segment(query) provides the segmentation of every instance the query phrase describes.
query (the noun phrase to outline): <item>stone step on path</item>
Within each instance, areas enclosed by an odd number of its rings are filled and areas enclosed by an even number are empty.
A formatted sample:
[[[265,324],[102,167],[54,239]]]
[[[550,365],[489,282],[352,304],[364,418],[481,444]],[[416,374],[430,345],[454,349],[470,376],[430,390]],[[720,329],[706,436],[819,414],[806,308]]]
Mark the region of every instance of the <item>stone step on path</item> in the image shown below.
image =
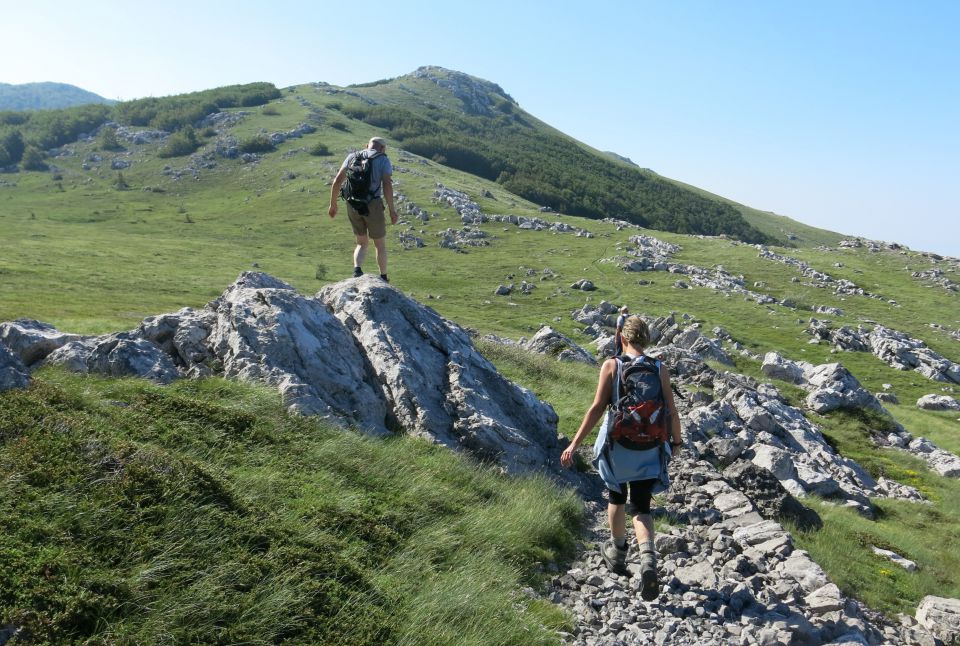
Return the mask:
[[[622,646],[638,644],[715,646],[730,644],[770,646],[776,645],[855,644],[885,645],[941,643],[908,617],[898,624],[844,596],[806,552],[796,548],[791,535],[775,520],[763,518],[748,498],[732,486],[711,464],[680,454],[671,465],[672,489],[654,501],[663,503],[655,509],[661,593],[652,603],[640,598],[639,557],[632,531],[628,529],[630,544],[626,577],[610,572],[601,559],[598,547],[609,537],[604,504],[590,504],[592,524],[584,550],[568,571],[554,578],[547,594],[549,600],[569,610],[575,621],[574,633],[563,635],[565,643],[580,646]]]

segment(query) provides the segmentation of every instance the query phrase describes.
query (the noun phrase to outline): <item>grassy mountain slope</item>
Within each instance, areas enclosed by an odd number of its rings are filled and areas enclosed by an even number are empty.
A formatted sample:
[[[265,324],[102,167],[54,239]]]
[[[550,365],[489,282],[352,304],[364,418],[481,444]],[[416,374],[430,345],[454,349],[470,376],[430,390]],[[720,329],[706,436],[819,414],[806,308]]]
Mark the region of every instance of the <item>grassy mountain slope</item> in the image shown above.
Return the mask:
[[[527,520],[472,494],[490,475],[416,442],[369,443],[331,433],[309,421],[285,419],[263,393],[217,380],[158,388],[145,384],[72,377],[46,370],[30,392],[0,394],[0,463],[6,519],[25,519],[0,531],[14,558],[0,598],[0,623],[19,619],[32,607],[31,625],[48,635],[91,634],[135,641],[163,632],[210,641],[233,621],[264,638],[308,639],[331,627],[316,600],[328,595],[347,618],[382,618],[388,642],[422,629],[441,643],[446,630],[473,630],[502,610],[506,635],[559,621],[547,608],[509,611],[518,582],[531,580],[539,563],[565,557],[575,520],[569,499],[522,480],[491,496],[501,502],[533,490],[544,514]],[[0,175],[0,321],[31,316],[72,332],[99,333],[134,327],[143,317],[210,301],[242,271],[254,267],[283,278],[307,294],[350,274],[353,239],[343,215],[328,219],[329,183],[346,152],[384,130],[349,115],[349,102],[362,100],[335,87],[307,85],[288,89],[267,105],[227,108],[239,121],[198,135],[200,147],[194,156],[158,157],[165,143],[124,143],[121,150],[102,150],[97,139],[69,144],[48,161],[52,171]],[[727,239],[643,230],[682,247],[677,261],[740,274],[759,291],[793,299],[802,309],[766,306],[706,289],[676,289],[670,273],[624,273],[613,261],[636,231],[581,217],[539,213],[538,205],[506,190],[505,185],[414,154],[390,137],[402,222],[388,231],[392,283],[467,328],[518,338],[546,323],[585,343],[569,312],[600,300],[630,304],[634,313],[687,313],[707,330],[719,325],[756,353],[770,350],[816,363],[840,360],[873,392],[889,382],[903,404],[889,408],[908,429],[960,453],[957,416],[916,410],[911,402],[942,387],[913,372],[897,372],[866,352],[835,354],[826,345],[810,346],[803,330],[813,305],[840,307],[839,326],[874,321],[910,333],[953,361],[960,361],[960,343],[948,334],[960,327],[960,297],[910,273],[934,266],[918,252],[816,248],[836,239],[830,232],[796,231],[802,248],[776,249],[885,298],[843,297],[795,282],[796,269],[759,258],[755,247]],[[950,540],[960,526],[960,488],[901,453],[876,450],[868,439],[873,419],[834,415],[818,420],[841,450],[879,474],[919,487],[934,501],[929,507],[880,502],[882,516],[871,522],[816,502],[829,525],[825,531],[797,539],[846,591],[883,610],[911,612],[924,593],[960,597],[960,542]],[[595,388],[595,370],[483,347],[501,370],[551,403],[560,415],[560,431],[572,436]],[[466,192],[486,213],[535,216],[588,229],[594,237],[528,230],[495,221],[474,227],[487,234],[488,246],[452,251],[436,244],[445,230],[462,228],[456,211],[431,199],[438,183]],[[512,537],[445,578],[443,566],[458,562],[464,552],[433,554],[449,542],[472,553],[470,517],[511,515],[497,527],[558,528],[558,535]],[[381,476],[362,471],[357,481],[330,461],[315,471],[301,460],[341,450],[356,441],[378,470],[402,463],[416,474],[390,474],[393,507],[363,487]],[[216,143],[245,143],[263,134],[289,132],[303,122],[318,129],[249,160],[215,156]],[[459,587],[485,569],[483,613],[466,618],[428,591]],[[129,527],[132,519],[148,524],[121,551],[104,551],[88,537]],[[921,564],[917,573],[896,572],[870,553],[870,544],[888,547]],[[94,477],[101,457],[134,465],[117,481]],[[498,283],[534,282],[530,295],[493,296]],[[345,90],[379,101],[401,81]],[[321,501],[337,500],[346,487],[358,509],[330,511]],[[179,513],[204,540],[192,547],[174,522]],[[455,508],[433,508],[432,485],[449,495]],[[200,607],[205,613],[200,637],[183,618]],[[514,574],[495,570],[487,559],[506,552]],[[217,524],[238,529],[228,546],[209,528]],[[285,626],[282,635],[255,621],[262,611]],[[588,278],[599,287],[589,294],[568,288],[578,278]],[[62,550],[47,546],[49,536],[66,536],[76,544]],[[426,246],[403,249],[398,233],[419,237]],[[216,565],[195,580],[196,563],[213,555]],[[741,357],[736,370],[759,375],[759,364]],[[430,101],[454,100],[431,81]],[[423,558],[435,566],[427,573],[405,570]],[[413,204],[433,215],[425,222],[406,213]],[[325,573],[351,571],[334,590]],[[55,598],[60,605],[38,610],[37,598]],[[171,491],[173,504],[157,504],[157,491]],[[327,560],[304,556],[329,544]],[[152,417],[158,421],[142,430],[131,422]],[[215,606],[196,605],[209,592],[218,600]],[[90,483],[101,487],[86,501]],[[308,577],[288,577],[306,567]],[[424,588],[404,587],[421,578]]]
[[[537,581],[537,568],[572,555],[580,504],[539,479],[514,480],[477,467],[442,448],[407,438],[377,442],[286,413],[276,393],[215,379],[160,388],[138,380],[105,380],[45,371],[30,390],[0,394],[0,622],[21,629],[15,643],[159,643],[466,644],[550,644],[567,619],[547,603],[514,595],[521,584]]]
[[[70,84],[46,82],[14,84],[0,83],[0,110],[35,110],[64,108],[84,104],[109,104],[115,102]]]
[[[773,241],[750,225],[728,204],[701,196],[628,163],[610,160],[609,155],[591,148],[543,124],[521,109],[498,85],[465,74],[436,67],[422,67],[415,72],[395,79],[354,87],[344,97],[341,109],[346,115],[385,129],[407,150],[496,182],[511,192],[558,211],[593,218],[615,216],[659,230],[715,235],[724,233],[749,242]]]

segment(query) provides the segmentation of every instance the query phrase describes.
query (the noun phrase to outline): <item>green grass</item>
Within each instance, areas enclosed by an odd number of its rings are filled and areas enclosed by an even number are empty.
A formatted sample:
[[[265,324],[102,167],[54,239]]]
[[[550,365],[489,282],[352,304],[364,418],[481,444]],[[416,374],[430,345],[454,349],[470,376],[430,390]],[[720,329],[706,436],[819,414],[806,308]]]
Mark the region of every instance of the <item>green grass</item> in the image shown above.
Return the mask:
[[[955,481],[941,482],[936,491],[939,499],[935,505],[921,505],[884,499],[874,501],[881,516],[877,521],[870,521],[851,511],[821,502],[810,503],[824,521],[824,529],[814,533],[804,533],[792,528],[797,546],[808,551],[813,559],[824,568],[845,594],[859,599],[874,609],[895,616],[898,612],[913,616],[920,600],[928,595],[956,598],[960,595],[960,586],[956,574],[960,566],[960,532],[957,528],[960,518],[955,500],[960,491]],[[888,549],[917,563],[919,569],[913,573],[872,552],[872,546]],[[953,496],[952,501],[939,496]]]
[[[813,499],[806,499],[824,520],[824,528],[816,532],[794,532],[798,546],[809,551],[813,559],[823,567],[846,594],[859,598],[873,608],[893,615],[900,612],[912,615],[919,601],[926,595],[960,597],[960,509],[960,481],[939,477],[919,459],[894,449],[877,450],[869,439],[869,430],[890,428],[890,420],[869,411],[837,412],[817,419],[830,443],[843,455],[857,461],[875,477],[885,477],[917,488],[932,504],[920,504],[888,499],[874,499],[878,519],[871,521],[853,512]],[[917,563],[918,571],[911,573],[872,552],[872,546],[891,550]]]
[[[571,493],[561,493],[542,478],[504,478],[446,450],[415,439],[374,440],[286,414],[274,392],[221,380],[183,381],[164,389],[139,380],[108,380],[44,370],[28,390],[3,393],[0,398],[0,621],[23,627],[23,638],[36,643],[238,643],[449,644],[509,644],[556,643],[553,631],[569,621],[559,610],[517,594],[520,584],[535,584],[548,564],[571,557],[583,509]]]
[[[52,371],[27,394],[4,394],[2,418],[9,421],[9,401],[24,415],[13,439],[4,439],[3,463],[40,478],[29,501],[52,516],[47,521],[8,493],[24,480],[4,478],[5,542],[18,537],[17,583],[1,587],[21,600],[59,599],[57,608],[35,620],[44,634],[97,634],[100,641],[137,641],[150,631],[189,640],[193,627],[226,643],[235,637],[230,629],[308,642],[331,621],[316,599],[334,598],[341,618],[383,624],[388,634],[350,636],[362,640],[413,641],[422,613],[437,618],[435,643],[443,643],[446,617],[465,617],[451,629],[468,636],[482,629],[484,615],[470,614],[476,605],[502,614],[516,627],[564,622],[541,605],[516,598],[516,586],[542,563],[569,553],[538,533],[544,527],[565,526],[570,500],[536,505],[525,493],[477,494],[496,489],[489,476],[440,450],[404,440],[375,443],[280,415],[272,395],[216,380],[156,389],[135,382],[69,378]],[[328,219],[329,182],[346,152],[381,132],[327,107],[344,97],[301,85],[230,129],[241,142],[260,131],[286,131],[317,116],[318,132],[286,142],[254,164],[218,158],[215,167],[175,179],[163,169],[184,170],[191,158],[157,159],[157,145],[128,145],[134,165],[122,172],[131,189],[118,191],[108,162],[80,167],[96,143],[68,146],[75,154],[51,160],[64,178],[58,183],[50,173],[26,172],[3,176],[0,192],[0,320],[34,317],[73,333],[105,333],[136,327],[144,317],[208,303],[244,270],[265,270],[308,294],[350,275],[353,239],[344,215]],[[388,228],[391,281],[396,287],[465,327],[518,339],[547,324],[587,345],[570,312],[606,300],[646,314],[690,313],[708,332],[719,325],[757,354],[772,350],[814,363],[841,361],[873,393],[889,382],[902,403],[887,408],[913,433],[960,453],[960,428],[955,415],[917,410],[915,399],[943,387],[913,372],[898,372],[868,353],[834,353],[802,333],[812,312],[764,305],[701,288],[675,290],[673,273],[625,273],[605,260],[621,254],[632,234],[601,222],[538,212],[536,205],[511,195],[500,186],[406,154],[390,143],[397,192],[438,217]],[[825,532],[800,540],[846,590],[880,608],[905,608],[923,590],[956,590],[959,571],[945,539],[957,531],[954,485],[901,454],[877,450],[864,438],[873,420],[830,416],[824,430],[841,451],[874,471],[919,487],[935,501],[929,508],[878,502],[885,515],[873,523],[840,511],[829,511]],[[960,361],[960,344],[929,323],[960,329],[960,296],[910,277],[931,263],[914,252],[817,249],[838,239],[832,232],[803,228],[795,249],[776,250],[897,302],[846,296],[792,282],[799,274],[790,267],[758,258],[756,248],[727,240],[644,231],[682,247],[677,262],[723,268],[779,298],[843,308],[836,326],[875,321],[913,335],[953,361]],[[510,378],[530,388],[558,410],[561,433],[572,436],[596,388],[596,367],[564,364],[480,343],[481,350]],[[594,238],[522,230],[507,224],[487,223],[492,246],[456,253],[436,246],[437,233],[462,226],[456,212],[431,200],[437,182],[468,193],[488,213],[544,217],[588,229]],[[894,587],[856,537],[867,531],[924,559],[912,588]],[[117,481],[100,477],[90,460],[111,456],[171,493],[170,504],[131,505]],[[525,279],[525,269],[557,271],[528,296],[494,297],[497,284]],[[377,469],[360,471],[361,485],[331,465],[348,452],[361,452]],[[530,531],[527,542],[509,536],[486,551],[479,540],[499,536],[507,512]],[[144,531],[167,532],[169,548],[151,552],[130,523],[150,513]],[[103,560],[97,529],[140,550]],[[794,223],[743,210],[750,222],[773,235],[796,228]],[[394,236],[406,228],[426,241],[423,249],[403,251]],[[468,597],[449,594],[459,579],[489,575]],[[522,481],[536,499],[557,500],[555,491],[536,481]],[[568,288],[577,278],[590,278],[599,288],[587,294]],[[758,363],[737,357],[737,370],[762,378]],[[261,534],[284,550],[255,552]],[[924,523],[913,547],[907,540],[913,520]],[[477,551],[478,561],[460,563],[452,554]],[[308,154],[317,143],[329,147],[329,158]],[[777,384],[794,404],[803,392]],[[49,561],[60,568],[49,580],[40,568]],[[28,465],[19,458],[21,445],[37,459]],[[4,608],[37,609],[25,601]]]

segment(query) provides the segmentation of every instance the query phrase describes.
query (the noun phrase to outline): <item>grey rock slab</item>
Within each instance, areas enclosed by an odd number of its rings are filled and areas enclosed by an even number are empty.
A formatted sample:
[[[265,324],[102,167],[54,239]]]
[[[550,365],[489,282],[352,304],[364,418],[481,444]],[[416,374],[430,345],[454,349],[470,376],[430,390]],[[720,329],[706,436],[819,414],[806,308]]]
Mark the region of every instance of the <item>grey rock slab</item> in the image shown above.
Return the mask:
[[[321,301],[303,296],[286,283],[263,273],[245,272],[217,299],[208,306],[215,316],[207,342],[211,352],[221,363],[225,376],[269,384],[279,389],[289,409],[297,413],[325,417],[338,424],[355,426],[363,431],[378,434],[387,433],[387,402],[370,365],[351,335]]]
[[[778,572],[795,580],[808,593],[818,590],[830,582],[822,568],[810,558],[806,551],[796,550],[784,561],[778,567]]]
[[[804,383],[804,368],[799,365],[795,362],[785,359],[778,353],[773,352],[768,352],[764,357],[761,369],[766,376],[796,384]]]
[[[872,551],[876,554],[885,558],[898,565],[906,570],[911,572],[916,571],[917,567],[916,563],[890,550],[879,548],[875,546],[871,546]]]
[[[682,583],[691,587],[708,589],[717,587],[718,579],[713,565],[706,561],[701,561],[686,567],[677,567],[675,575]]]
[[[45,358],[44,363],[54,365],[59,365],[72,372],[84,374],[89,373],[88,361],[93,350],[96,344],[96,340],[81,340],[79,341],[72,341],[60,347],[52,352]]]
[[[501,463],[510,470],[522,472],[554,467],[559,446],[556,428],[558,418],[552,407],[536,398],[532,392],[507,380],[475,348],[463,329],[376,278],[366,276],[328,285],[317,296],[353,336],[366,355],[378,382],[382,385],[399,424],[407,430],[451,447],[465,449],[476,457]]]
[[[522,344],[527,350],[541,354],[551,356],[563,361],[573,361],[596,366],[596,361],[592,354],[569,338],[548,325],[544,325],[536,332],[532,338]]]
[[[808,608],[813,612],[819,614],[830,612],[842,609],[844,605],[843,598],[837,585],[832,583],[829,583],[808,594],[805,599]]]
[[[916,618],[919,624],[928,630],[947,644],[951,644],[960,637],[960,599],[940,597],[931,595],[923,598],[918,606],[916,613]]]
[[[778,522],[771,520],[763,520],[763,521],[735,529],[733,533],[734,539],[746,546],[758,545],[767,541],[781,537],[786,533],[783,527]]]
[[[136,330],[136,334],[160,346],[180,366],[189,367],[209,361],[212,357],[207,341],[217,320],[217,314],[210,309],[198,310],[191,308],[184,308],[175,313],[159,315],[146,318]]]
[[[917,407],[924,410],[941,411],[960,411],[960,402],[954,398],[949,396],[936,394],[928,394],[919,398],[916,403]]]
[[[0,392],[13,389],[25,388],[29,383],[30,378],[28,370],[23,364],[19,357],[2,343],[0,343]]]
[[[157,345],[130,332],[121,332],[113,334],[77,341],[72,341],[51,352],[45,359],[46,363],[61,365],[72,371],[82,373],[96,373],[117,377],[135,377],[146,378],[166,385],[181,376],[172,359]]]
[[[32,367],[42,361],[47,355],[69,342],[84,338],[79,335],[65,333],[61,332],[51,325],[31,319],[19,319],[17,320],[0,323],[0,342],[17,355],[23,364],[28,367]]]

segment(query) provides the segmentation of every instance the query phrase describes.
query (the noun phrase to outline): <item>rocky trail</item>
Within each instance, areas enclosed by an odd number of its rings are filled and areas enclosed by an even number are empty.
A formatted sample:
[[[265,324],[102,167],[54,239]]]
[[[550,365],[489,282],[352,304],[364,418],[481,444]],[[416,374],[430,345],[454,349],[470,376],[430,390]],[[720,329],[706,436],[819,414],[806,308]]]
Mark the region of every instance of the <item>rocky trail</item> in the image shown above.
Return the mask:
[[[569,609],[577,621],[575,633],[563,635],[566,643],[581,646],[615,646],[637,644],[715,645],[918,644],[932,646],[941,642],[915,620],[906,616],[898,624],[844,596],[806,552],[795,548],[791,535],[776,520],[766,519],[728,476],[742,477],[757,468],[735,463],[726,476],[704,461],[682,453],[671,464],[672,487],[662,498],[664,504],[653,511],[660,527],[655,540],[659,556],[661,595],[650,603],[640,598],[639,557],[630,529],[632,548],[628,556],[628,576],[611,573],[600,558],[599,545],[609,537],[605,504],[591,504],[591,541],[568,571],[554,578],[547,598]]]

